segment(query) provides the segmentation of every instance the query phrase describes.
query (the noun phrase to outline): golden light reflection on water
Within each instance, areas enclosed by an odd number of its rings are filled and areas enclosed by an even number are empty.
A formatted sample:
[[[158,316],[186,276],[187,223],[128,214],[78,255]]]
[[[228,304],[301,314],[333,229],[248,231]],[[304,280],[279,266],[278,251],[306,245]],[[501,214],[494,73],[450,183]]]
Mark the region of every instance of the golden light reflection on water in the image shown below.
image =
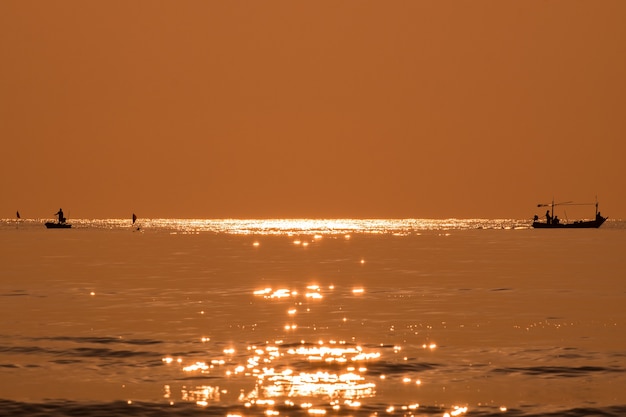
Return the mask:
[[[182,390],[181,395],[183,401],[194,402],[198,405],[204,407],[208,406],[212,402],[219,402],[221,392],[219,387],[217,386],[201,385],[203,386],[199,386],[191,388],[184,387]]]
[[[376,384],[370,382],[365,382],[365,378],[358,373],[350,372],[339,374],[319,371],[314,373],[302,372],[295,374],[291,368],[278,373],[271,369],[267,369],[258,377],[266,383],[262,387],[265,397],[315,397],[319,396],[331,398],[353,399],[374,396]]]
[[[405,235],[418,234],[423,231],[434,230],[502,229],[530,228],[530,221],[514,219],[447,219],[443,220],[433,219],[141,219],[141,231],[160,230],[165,230],[175,234],[196,234],[202,232],[225,233],[243,235],[275,235],[296,236],[302,234],[312,236],[314,241],[320,239],[325,235],[340,235],[349,240],[353,233]],[[135,230],[129,219],[73,219],[73,228],[122,229],[131,228]],[[35,225],[40,226],[40,221],[34,221]],[[4,222],[14,223],[5,219]]]
[[[267,299],[280,299],[284,298],[297,297],[300,293],[296,290],[292,290],[285,288],[274,289],[270,287],[258,290],[255,290],[253,294],[256,296],[261,296]],[[323,297],[322,292],[321,294],[322,289],[317,285],[310,285],[306,287],[306,291],[303,296],[308,299],[322,299]],[[331,290],[335,287],[331,286],[330,285],[329,290]]]
[[[244,408],[253,408],[269,416],[284,413],[286,408],[297,408],[313,415],[322,415],[343,410],[357,410],[376,397],[378,384],[398,383],[407,388],[418,390],[423,381],[414,375],[398,377],[379,372],[369,372],[369,366],[381,362],[385,350],[396,358],[403,353],[403,345],[364,346],[352,341],[332,340],[301,341],[294,343],[286,343],[282,340],[247,345],[243,348],[227,347],[222,349],[221,356],[203,361],[166,357],[162,359],[164,364],[179,366],[181,371],[188,376],[183,379],[206,378],[225,378],[220,384],[211,385],[183,386],[180,395],[181,401],[194,403],[203,408],[220,402],[229,390],[221,385],[238,386],[237,402]],[[324,291],[334,291],[336,286],[323,287],[317,284],[311,284],[300,290],[268,287],[252,291],[252,295],[267,301],[279,303],[284,299],[304,297],[310,299],[323,299]],[[416,401],[405,404],[393,404],[380,409],[386,413],[412,416],[420,406]],[[455,417],[467,412],[467,406],[448,406],[446,411],[442,411],[442,417]],[[430,341],[421,346],[423,350],[434,351],[438,346]],[[286,310],[287,317],[294,319],[298,309],[291,307]],[[358,296],[365,293],[364,287],[350,289],[351,294]],[[297,323],[293,322],[284,326],[285,330],[297,331]],[[167,400],[173,396],[168,385],[165,390]],[[203,335],[202,342],[209,342],[209,338]],[[405,355],[403,361],[409,360]]]
[[[247,405],[275,405],[275,399],[283,399],[288,404],[296,402],[286,400],[294,398],[304,400],[298,405],[307,404],[307,398],[319,398],[330,400],[334,406],[358,407],[360,399],[375,396],[376,385],[371,378],[366,377],[367,368],[362,364],[378,360],[381,355],[380,351],[364,349],[360,346],[348,346],[345,341],[334,341],[328,342],[320,341],[315,345],[287,346],[277,343],[261,347],[255,346],[247,346],[248,357],[244,364],[231,364],[222,359],[214,359],[208,362],[197,361],[187,364],[182,360],[175,360],[181,364],[182,372],[204,374],[214,372],[217,368],[226,376],[238,376],[251,377],[255,379],[255,386],[250,392],[240,394],[239,400]],[[181,400],[195,402],[199,405],[205,405],[212,401],[219,401],[221,390],[217,387],[203,385],[193,388],[185,388],[181,396]],[[291,366],[282,364],[278,369],[273,363],[280,358],[283,363],[306,363],[345,364],[345,367],[334,368],[332,372],[327,370],[298,370]],[[165,357],[162,362],[169,364],[176,362],[173,357]],[[340,399],[342,403],[336,403]]]

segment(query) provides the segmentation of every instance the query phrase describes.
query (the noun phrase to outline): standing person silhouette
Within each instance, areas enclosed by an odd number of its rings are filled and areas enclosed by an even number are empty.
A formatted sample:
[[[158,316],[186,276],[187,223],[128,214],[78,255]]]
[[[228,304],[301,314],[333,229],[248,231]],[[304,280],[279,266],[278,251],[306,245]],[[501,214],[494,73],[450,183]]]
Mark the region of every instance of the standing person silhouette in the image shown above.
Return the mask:
[[[66,219],[65,220],[64,214],[61,208],[59,210],[55,215],[58,215],[58,219],[59,223],[65,223]]]

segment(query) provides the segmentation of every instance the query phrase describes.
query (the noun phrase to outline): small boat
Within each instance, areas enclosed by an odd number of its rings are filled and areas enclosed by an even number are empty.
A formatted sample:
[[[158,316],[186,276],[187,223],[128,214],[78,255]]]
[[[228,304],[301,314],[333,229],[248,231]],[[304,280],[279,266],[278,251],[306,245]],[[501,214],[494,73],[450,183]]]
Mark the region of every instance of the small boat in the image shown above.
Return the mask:
[[[66,229],[71,228],[71,224],[65,222],[67,221],[66,217],[64,217],[64,213],[61,207],[57,213],[55,213],[55,216],[58,216],[58,221],[54,222],[49,221],[45,223],[46,228],[51,229]]]
[[[599,228],[609,217],[603,217],[598,210],[598,202],[595,203],[595,219],[591,220],[580,220],[572,222],[562,222],[554,214],[554,206],[561,205],[593,205],[593,203],[583,203],[579,204],[571,202],[556,203],[553,202],[549,204],[538,204],[537,207],[551,207],[551,209],[546,211],[546,222],[539,221],[539,217],[535,214],[532,226],[534,228],[563,229],[566,228]]]
[[[51,229],[59,228],[62,229],[71,228],[72,225],[69,223],[62,222],[64,223],[56,222],[46,222],[45,224],[46,228]]]

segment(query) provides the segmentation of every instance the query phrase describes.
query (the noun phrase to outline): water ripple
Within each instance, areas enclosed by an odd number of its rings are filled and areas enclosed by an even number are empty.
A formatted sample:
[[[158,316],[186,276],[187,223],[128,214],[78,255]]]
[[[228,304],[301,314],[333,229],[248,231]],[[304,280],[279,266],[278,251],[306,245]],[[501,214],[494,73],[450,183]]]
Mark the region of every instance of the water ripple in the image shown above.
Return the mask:
[[[153,345],[162,343],[162,341],[151,339],[126,339],[119,337],[79,337],[59,336],[57,337],[52,337],[32,338],[32,340],[45,341],[45,340],[54,341],[66,341],[80,343],[109,344],[117,343],[135,345]]]
[[[81,347],[69,349],[62,349],[44,348],[36,346],[0,346],[0,352],[10,354],[36,354],[34,355],[44,354],[60,356],[66,356],[92,358],[129,358],[141,356],[160,357],[163,355],[157,352],[124,350],[118,350],[102,348],[95,348]]]
[[[575,367],[547,366],[535,366],[531,367],[510,367],[493,369],[492,372],[496,373],[511,374],[515,373],[532,376],[559,377],[581,377],[599,373],[621,373],[625,372],[625,368],[617,367],[583,366]]]
[[[31,417],[83,416],[88,417],[106,417],[115,415],[132,417],[137,416],[166,417],[225,416],[267,416],[266,407],[221,406],[213,405],[199,408],[195,404],[185,403],[158,403],[123,401],[105,402],[49,401],[37,403],[32,403],[4,400],[0,400],[0,417],[20,415],[27,415]],[[505,415],[511,417],[588,417],[592,416],[619,417],[626,415],[626,405],[615,405],[599,408],[590,407],[586,408],[557,409],[548,411],[536,410],[532,407],[526,407],[522,409],[509,409],[504,412],[499,408],[485,406],[468,412],[464,415],[471,417],[501,417]],[[420,405],[417,410],[406,411],[401,406],[396,410],[389,406],[369,405],[357,410],[340,413],[333,412],[333,415],[344,416],[363,417],[382,414],[399,415],[441,416],[448,414],[445,407],[433,405]],[[274,412],[279,415],[288,415],[294,417],[311,416],[310,409],[283,405],[274,407]]]

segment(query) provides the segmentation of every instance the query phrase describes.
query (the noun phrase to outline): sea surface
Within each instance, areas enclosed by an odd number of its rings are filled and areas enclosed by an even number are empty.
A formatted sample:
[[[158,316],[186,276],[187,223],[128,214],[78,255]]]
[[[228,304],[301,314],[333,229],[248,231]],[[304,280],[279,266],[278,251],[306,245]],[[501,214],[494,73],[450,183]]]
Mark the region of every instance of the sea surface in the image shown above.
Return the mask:
[[[626,221],[609,220],[598,230],[533,230],[528,220],[140,220],[72,220],[73,229],[48,231],[41,220],[0,220],[0,416],[320,416],[626,416]]]

